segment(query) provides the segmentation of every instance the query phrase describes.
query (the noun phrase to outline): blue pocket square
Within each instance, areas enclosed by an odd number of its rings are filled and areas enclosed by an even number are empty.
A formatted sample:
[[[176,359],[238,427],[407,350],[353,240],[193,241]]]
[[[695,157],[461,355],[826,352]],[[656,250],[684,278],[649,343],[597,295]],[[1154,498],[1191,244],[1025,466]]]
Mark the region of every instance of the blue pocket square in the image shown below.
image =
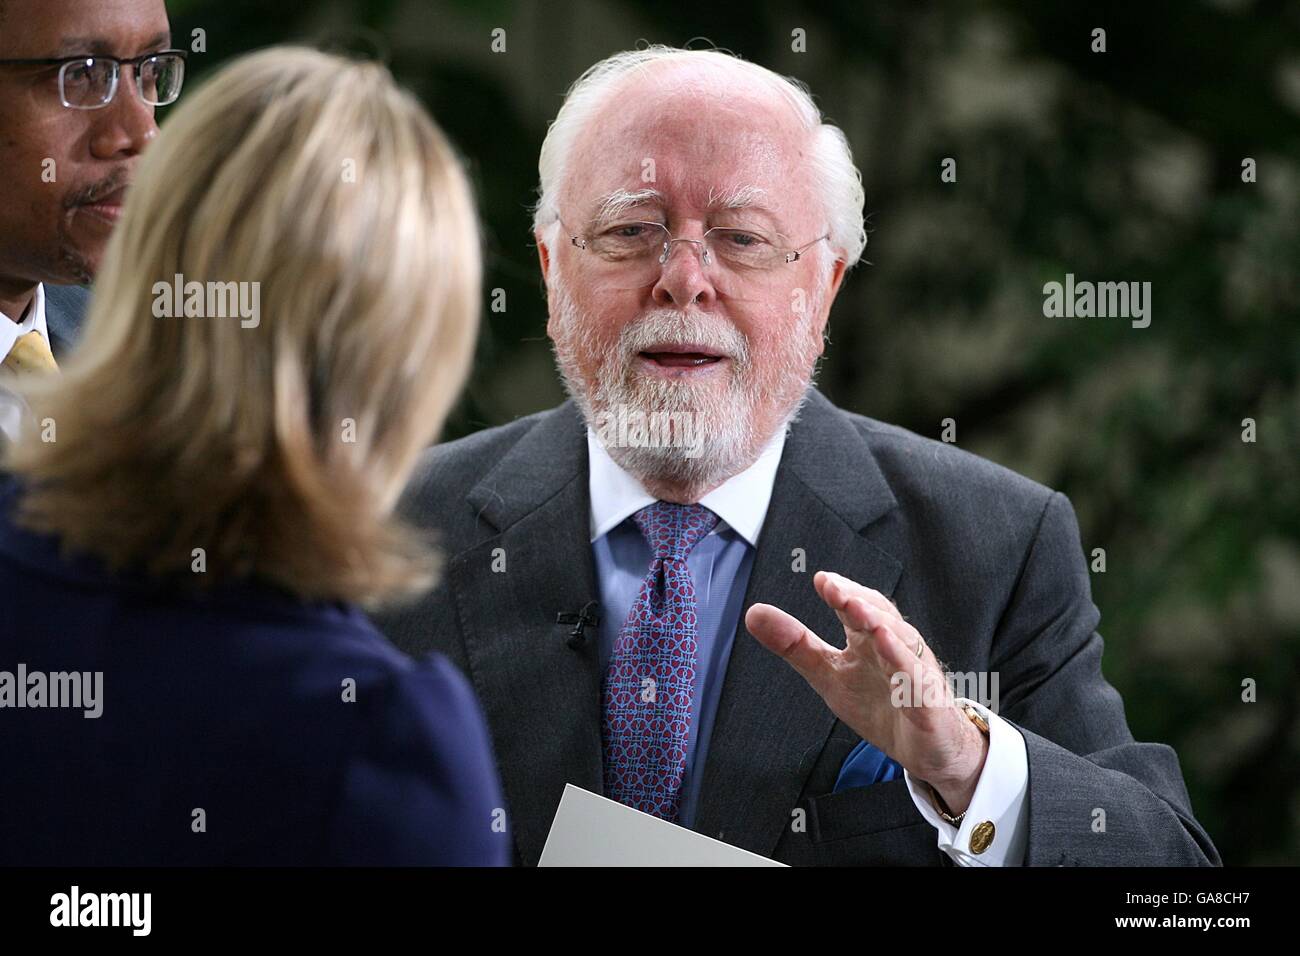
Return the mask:
[[[852,751],[842,766],[833,791],[837,793],[843,790],[866,786],[899,778],[903,776],[903,768],[878,748],[863,739]]]

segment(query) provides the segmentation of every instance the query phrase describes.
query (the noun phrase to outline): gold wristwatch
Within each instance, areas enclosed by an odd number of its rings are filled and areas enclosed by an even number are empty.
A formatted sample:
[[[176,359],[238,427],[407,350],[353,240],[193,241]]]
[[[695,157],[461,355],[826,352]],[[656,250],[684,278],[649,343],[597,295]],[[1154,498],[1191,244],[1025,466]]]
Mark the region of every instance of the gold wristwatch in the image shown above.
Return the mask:
[[[948,813],[947,809],[938,793],[933,786],[927,783],[934,808],[944,820],[955,826],[959,827],[967,811],[963,810],[961,814],[954,816]],[[969,703],[961,703],[961,708],[965,714],[987,738],[990,733],[989,725],[986,719]]]

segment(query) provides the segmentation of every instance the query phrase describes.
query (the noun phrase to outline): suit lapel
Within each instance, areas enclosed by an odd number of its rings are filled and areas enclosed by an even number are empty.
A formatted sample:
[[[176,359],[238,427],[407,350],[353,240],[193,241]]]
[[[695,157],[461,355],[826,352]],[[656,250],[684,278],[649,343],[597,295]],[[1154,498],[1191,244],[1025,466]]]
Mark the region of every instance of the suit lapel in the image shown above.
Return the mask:
[[[814,389],[787,438],[744,601],[746,610],[753,603],[772,603],[795,616],[826,641],[842,648],[845,636],[837,618],[818,598],[811,582],[816,570],[834,570],[892,597],[904,565],[888,548],[887,536],[870,525],[898,506],[866,443],[846,417]],[[757,643],[744,627],[742,616],[727,668],[708,753],[696,830],[770,857],[797,804],[806,779],[836,720],[817,695],[791,667]]]
[[[79,335],[88,296],[84,289],[76,288],[65,288],[45,285],[46,328],[51,349],[57,361],[62,361],[71,350]]]
[[[470,505],[498,531],[496,535],[456,557],[447,571],[466,647],[468,670],[491,727],[517,847],[525,865],[537,863],[566,782],[600,793],[602,789],[600,687],[596,631],[588,629],[585,646],[575,651],[565,642],[573,626],[556,624],[556,616],[599,598],[589,540],[589,497],[585,425],[570,402],[545,415],[469,494]]]

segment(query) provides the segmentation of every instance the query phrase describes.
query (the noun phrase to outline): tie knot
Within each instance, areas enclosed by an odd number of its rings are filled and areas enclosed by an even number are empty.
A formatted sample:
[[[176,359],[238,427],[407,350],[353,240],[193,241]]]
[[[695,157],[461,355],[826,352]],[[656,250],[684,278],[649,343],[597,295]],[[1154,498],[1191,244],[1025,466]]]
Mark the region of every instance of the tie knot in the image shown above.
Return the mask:
[[[717,524],[719,517],[701,504],[686,505],[662,501],[658,501],[634,513],[633,519],[654,552],[654,559],[683,561],[691,551]]]

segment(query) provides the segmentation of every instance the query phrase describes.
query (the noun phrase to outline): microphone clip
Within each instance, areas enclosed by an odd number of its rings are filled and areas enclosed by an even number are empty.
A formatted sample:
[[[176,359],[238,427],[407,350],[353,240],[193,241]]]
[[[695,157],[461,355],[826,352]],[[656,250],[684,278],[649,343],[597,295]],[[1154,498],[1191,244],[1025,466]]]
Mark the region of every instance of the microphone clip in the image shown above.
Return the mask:
[[[581,649],[585,642],[585,629],[599,625],[600,617],[594,611],[599,605],[597,601],[589,601],[579,612],[562,612],[556,615],[556,624],[572,624],[573,628],[566,642],[569,647],[576,650]]]

